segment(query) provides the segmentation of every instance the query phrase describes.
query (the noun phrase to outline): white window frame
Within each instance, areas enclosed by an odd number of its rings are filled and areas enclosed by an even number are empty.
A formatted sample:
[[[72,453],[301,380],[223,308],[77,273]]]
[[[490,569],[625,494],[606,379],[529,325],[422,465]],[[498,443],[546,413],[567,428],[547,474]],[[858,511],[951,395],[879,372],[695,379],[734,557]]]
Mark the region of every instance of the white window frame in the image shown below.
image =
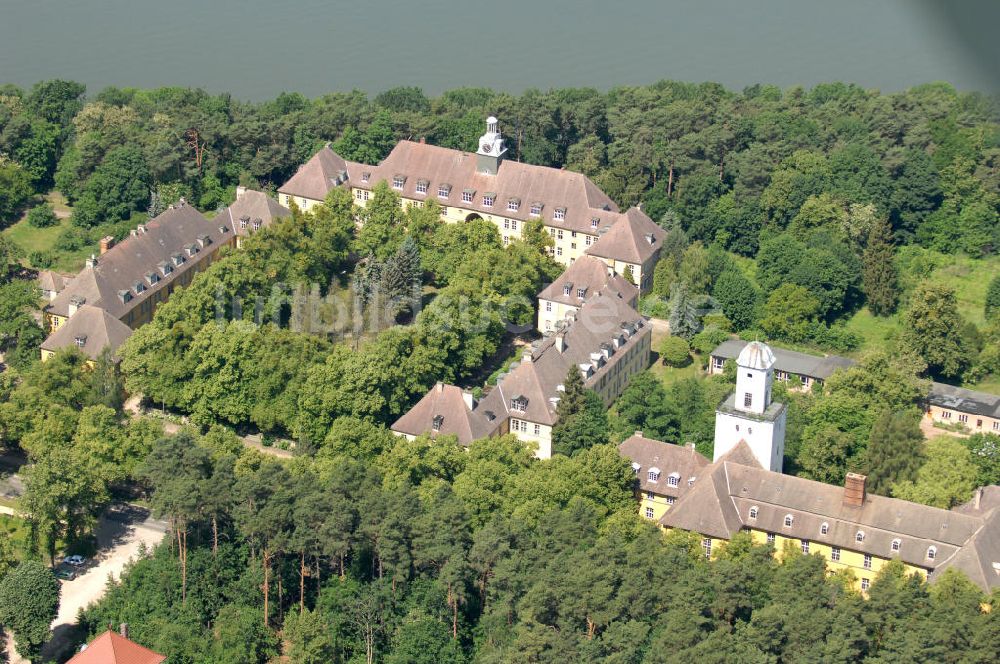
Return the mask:
[[[484,195],[482,198],[482,203],[484,207],[488,207],[492,208],[494,204],[495,197],[487,196]]]
[[[474,194],[471,192],[467,192],[463,191],[462,198],[463,203],[473,203]]]
[[[402,190],[405,184],[405,178],[394,176],[392,184],[392,188],[398,190]]]
[[[841,557],[841,551],[840,547],[834,546],[831,549],[831,560],[835,562],[839,562]]]
[[[786,514],[784,518],[783,523],[784,523],[784,527],[789,528],[793,526],[794,520],[794,516],[790,514]]]
[[[559,220],[565,220],[566,210],[565,208],[556,208],[553,212],[553,219],[558,221]]]
[[[758,506],[752,506],[748,512],[748,518],[751,520],[756,520],[758,517]]]
[[[429,184],[423,181],[418,181],[415,188],[416,193],[426,194],[428,190]]]
[[[646,518],[651,519],[655,518],[654,517],[654,511],[652,507],[646,507],[645,510],[645,514]]]

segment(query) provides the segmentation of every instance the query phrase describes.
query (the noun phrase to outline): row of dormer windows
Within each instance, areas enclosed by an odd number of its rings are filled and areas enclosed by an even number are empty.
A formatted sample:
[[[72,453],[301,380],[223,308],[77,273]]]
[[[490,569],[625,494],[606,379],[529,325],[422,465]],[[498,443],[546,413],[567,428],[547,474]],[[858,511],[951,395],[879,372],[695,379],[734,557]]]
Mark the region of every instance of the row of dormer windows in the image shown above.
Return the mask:
[[[896,538],[891,541],[890,547],[892,552],[899,552],[901,549],[901,539]],[[748,518],[755,521],[758,517],[759,509],[757,506],[752,506],[748,512]],[[791,528],[794,522],[794,515],[786,514],[784,518],[784,527]],[[860,543],[864,542],[866,535],[863,530],[858,530],[855,535],[855,542]],[[927,552],[927,560],[934,560],[936,556],[936,547],[930,546]],[[829,533],[829,523],[823,522],[820,527],[820,535],[826,535]]]

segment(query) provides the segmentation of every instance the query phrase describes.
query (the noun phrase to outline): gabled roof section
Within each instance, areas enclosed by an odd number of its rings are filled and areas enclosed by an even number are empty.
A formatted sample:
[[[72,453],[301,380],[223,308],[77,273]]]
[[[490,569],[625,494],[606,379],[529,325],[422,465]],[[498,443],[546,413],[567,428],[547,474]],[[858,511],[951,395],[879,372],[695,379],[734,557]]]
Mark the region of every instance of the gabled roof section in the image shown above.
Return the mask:
[[[327,194],[337,185],[340,174],[349,172],[347,162],[333,151],[328,143],[303,165],[296,172],[287,182],[278,189],[279,193],[287,194],[318,201],[325,200]]]
[[[417,436],[429,433],[432,437],[451,434],[456,436],[461,444],[466,446],[475,440],[491,435],[500,425],[499,421],[489,421],[484,415],[470,395],[466,395],[459,387],[439,382],[426,393],[417,404],[399,418],[391,427],[393,432]],[[467,400],[472,401],[473,408],[469,408]]]
[[[592,256],[583,255],[571,264],[557,279],[538,294],[538,298],[575,306],[580,306],[586,298],[608,287],[623,296],[626,301],[632,302],[639,290],[621,276],[613,272],[603,260]],[[577,289],[585,289],[584,299],[579,298]],[[567,285],[571,285],[571,292],[567,295],[564,290]]]
[[[272,224],[275,220],[291,216],[290,210],[281,205],[274,199],[261,192],[252,190],[246,190],[238,194],[237,200],[215,218],[220,219],[227,219],[231,225],[233,232],[246,237],[253,228],[253,222],[259,220],[261,227],[266,227]],[[247,219],[250,223],[245,227],[240,223],[242,219]]]
[[[42,349],[54,352],[65,347],[79,347],[85,355],[92,359],[97,359],[105,347],[110,348],[113,357],[119,348],[131,335],[132,329],[100,308],[85,304],[63,325],[53,332],[41,345]],[[81,339],[82,346],[76,340]]]
[[[95,638],[80,652],[70,659],[66,664],[160,664],[167,658],[120,635],[112,630],[108,630]]]
[[[134,230],[132,234],[99,256],[72,279],[47,308],[47,312],[64,317],[69,316],[71,301],[83,299],[88,304],[102,308],[116,318],[121,319],[158,289],[162,289],[209,256],[220,247],[232,241],[233,232],[227,219],[208,220],[191,205],[179,204],[168,209],[154,219]],[[160,279],[153,285],[144,277],[148,272],[158,271],[163,263],[170,263],[170,273],[164,274],[160,270]],[[177,253],[183,257],[183,263],[174,266],[172,259]],[[144,282],[144,289],[139,293],[135,288],[136,282]],[[198,250],[190,256],[184,248],[193,246]],[[120,296],[124,291],[129,293],[127,301]]]
[[[638,479],[640,490],[651,491],[657,494],[678,497],[690,489],[689,482],[698,478],[706,467],[710,465],[710,461],[696,451],[693,444],[681,446],[647,438],[637,432],[621,443],[618,448],[621,455],[631,460]],[[652,468],[657,468],[661,471],[658,480],[650,479],[648,471]],[[669,479],[672,474],[676,474],[678,480],[676,485],[671,485]]]
[[[667,232],[653,222],[646,214],[634,207],[619,216],[607,232],[600,236],[597,241],[587,249],[585,253],[594,256],[613,259],[634,264],[642,264],[659,251]]]
[[[368,182],[362,182],[356,171],[349,168],[351,186],[369,189],[380,181],[391,181],[398,176],[406,177],[402,189],[398,190],[403,196],[413,199],[437,198],[439,185],[450,185],[450,197],[438,200],[443,205],[456,205],[488,214],[521,220],[537,218],[552,226],[593,234],[597,232],[590,221],[598,217],[601,226],[611,223],[619,217],[618,206],[588,178],[580,173],[508,160],[502,160],[496,176],[477,172],[477,154],[411,141],[400,141],[381,164],[366,168],[372,172]],[[482,193],[495,193],[493,206],[483,205]],[[529,212],[535,202],[543,204],[541,216],[533,217]],[[565,219],[555,220],[553,214],[557,208],[565,208]],[[471,202],[462,202],[461,191],[475,193]],[[507,202],[513,199],[520,201],[517,211],[508,209]],[[427,192],[416,192],[418,182],[428,182]],[[289,194],[290,181],[279,191]]]
[[[805,376],[812,378],[826,379],[837,370],[853,366],[857,363],[849,358],[834,355],[820,356],[808,354],[776,347],[770,346],[774,359],[773,370]],[[749,343],[739,339],[728,339],[720,344],[711,352],[712,356],[728,359],[736,359]]]
[[[41,290],[59,292],[64,288],[66,281],[62,275],[56,272],[48,270],[43,270],[38,273],[38,283]]]

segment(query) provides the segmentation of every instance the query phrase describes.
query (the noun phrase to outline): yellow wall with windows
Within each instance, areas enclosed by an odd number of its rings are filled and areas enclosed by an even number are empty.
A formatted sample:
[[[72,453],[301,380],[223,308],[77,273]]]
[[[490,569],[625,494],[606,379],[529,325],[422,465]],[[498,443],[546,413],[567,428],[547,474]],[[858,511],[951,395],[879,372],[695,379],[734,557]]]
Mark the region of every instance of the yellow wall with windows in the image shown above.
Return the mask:
[[[279,194],[279,203],[289,209],[293,202],[298,206],[301,211],[307,211],[313,207],[324,202],[324,201],[312,199],[286,194]]]
[[[982,415],[967,413],[950,408],[945,408],[935,405],[930,405],[928,411],[928,415],[932,421],[944,424],[967,427],[969,433],[987,432],[1000,434],[1000,419]]]
[[[658,522],[661,517],[669,510],[672,504],[667,496],[661,495],[654,492],[642,491],[640,498],[640,505],[639,512],[641,517]]]
[[[518,439],[536,445],[535,456],[540,459],[549,459],[552,454],[552,427],[544,424],[535,423],[518,417],[509,417],[509,432],[515,435]]]
[[[540,298],[538,308],[538,322],[537,327],[538,331],[543,333],[555,330],[557,321],[564,320],[567,315],[578,310],[580,306],[569,305],[554,301],[544,300]]]

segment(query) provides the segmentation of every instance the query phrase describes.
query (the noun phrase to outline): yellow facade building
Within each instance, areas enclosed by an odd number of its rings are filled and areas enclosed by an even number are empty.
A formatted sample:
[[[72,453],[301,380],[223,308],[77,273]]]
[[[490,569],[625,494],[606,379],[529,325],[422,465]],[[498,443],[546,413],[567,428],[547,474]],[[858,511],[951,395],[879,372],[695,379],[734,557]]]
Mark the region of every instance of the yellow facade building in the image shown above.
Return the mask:
[[[345,160],[326,145],[278,189],[279,202],[289,207],[293,202],[305,211],[324,201],[331,188],[342,186],[350,189],[356,205],[365,207],[376,184],[384,182],[401,197],[402,206],[421,205],[432,199],[441,206],[441,218],[448,223],[462,223],[478,217],[496,225],[504,245],[520,237],[526,223],[539,220],[553,239],[552,257],[567,267],[583,255],[598,257],[620,275],[630,274],[643,293],[651,289],[653,269],[658,258],[665,232],[636,207],[624,212],[586,176],[575,172],[505,160],[507,150],[496,118],[490,117],[476,153],[434,146],[422,142],[401,141],[379,165],[367,165]]]
[[[717,461],[700,467],[688,489],[660,514],[661,509],[644,494],[640,496],[641,513],[665,529],[679,529],[699,533],[706,556],[712,556],[738,532],[749,532],[755,542],[772,545],[778,557],[789,547],[810,555],[821,554],[831,572],[846,570],[853,575],[857,589],[865,593],[883,565],[892,560],[901,560],[907,572],[932,580],[951,567],[964,573],[987,593],[1000,587],[1000,486],[981,488],[971,502],[949,511],[897,499],[867,494],[864,475],[848,474],[843,488],[763,469],[745,441]],[[659,470],[667,464],[649,459],[650,450],[662,449],[649,442],[636,443],[635,436],[620,447],[623,455],[631,460],[638,477],[637,490],[646,492],[644,476],[650,472],[650,463],[656,463]],[[672,459],[684,449],[672,445]]]

